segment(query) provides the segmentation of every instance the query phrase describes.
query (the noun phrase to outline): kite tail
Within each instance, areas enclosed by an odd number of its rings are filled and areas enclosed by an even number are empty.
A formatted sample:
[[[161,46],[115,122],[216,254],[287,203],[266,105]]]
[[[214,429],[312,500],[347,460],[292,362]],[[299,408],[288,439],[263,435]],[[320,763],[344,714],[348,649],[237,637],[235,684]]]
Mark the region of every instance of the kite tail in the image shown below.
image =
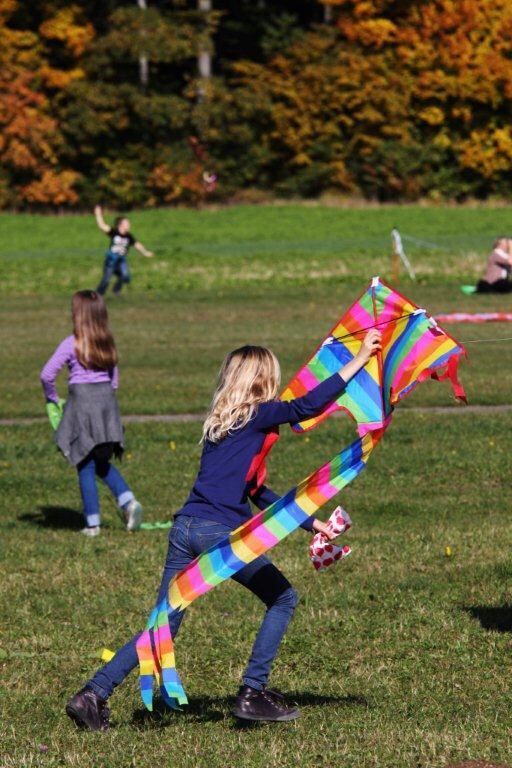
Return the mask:
[[[142,699],[144,704],[148,710],[152,711],[153,707],[153,680],[157,673],[157,669],[153,649],[154,645],[153,640],[153,629],[156,623],[157,611],[156,606],[150,615],[145,628],[138,639],[136,645],[136,649],[139,662],[140,680],[140,690]]]
[[[384,433],[384,429],[379,429],[360,437],[264,511],[256,515],[220,542],[201,554],[171,580],[167,596],[154,608],[146,627],[137,644],[141,678],[140,683],[142,699],[148,709],[152,709],[153,678],[160,686],[162,697],[173,708],[187,703],[187,698],[175,665],[175,658],[169,621],[170,615],[185,608],[198,597],[232,576],[257,557],[271,549],[291,533],[356,477],[364,468],[373,449]]]
[[[175,666],[175,657],[170,622],[170,609],[167,594],[159,605],[156,623],[155,644],[158,665],[160,689],[162,697],[166,703],[174,709],[179,708],[179,704],[186,704],[188,700]]]
[[[140,689],[143,702],[147,709],[153,711],[153,687],[154,681],[159,687],[161,696],[167,705],[174,709],[178,709],[180,704],[187,704],[187,698],[182,684],[175,667],[174,649],[169,618],[169,605],[167,595],[163,600],[155,606],[148,621],[146,628],[137,641],[136,648],[139,661],[140,677]]]

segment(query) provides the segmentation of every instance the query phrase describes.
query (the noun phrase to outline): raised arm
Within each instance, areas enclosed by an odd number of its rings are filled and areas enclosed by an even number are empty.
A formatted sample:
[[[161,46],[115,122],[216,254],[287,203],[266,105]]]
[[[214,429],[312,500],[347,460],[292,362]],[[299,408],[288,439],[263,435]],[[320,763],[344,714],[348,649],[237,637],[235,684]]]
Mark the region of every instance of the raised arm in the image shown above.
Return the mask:
[[[512,256],[503,251],[495,251],[495,263],[502,267],[511,268],[512,266]]]
[[[377,330],[372,328],[366,335],[359,351],[355,357],[341,369],[339,373],[334,374],[305,395],[288,402],[277,401],[265,403],[260,406],[256,418],[256,423],[259,428],[266,429],[285,423],[295,423],[314,416],[321,412],[327,405],[337,399],[345,389],[348,382],[358,371],[365,366],[373,354],[381,348],[381,333]]]
[[[104,221],[102,209],[100,205],[95,205],[94,212],[95,216],[97,225],[103,232],[107,234],[110,233],[111,227]]]
[[[140,242],[135,240],[134,244],[134,248],[144,256],[148,258],[150,258],[154,256],[153,252],[146,249],[144,245]]]

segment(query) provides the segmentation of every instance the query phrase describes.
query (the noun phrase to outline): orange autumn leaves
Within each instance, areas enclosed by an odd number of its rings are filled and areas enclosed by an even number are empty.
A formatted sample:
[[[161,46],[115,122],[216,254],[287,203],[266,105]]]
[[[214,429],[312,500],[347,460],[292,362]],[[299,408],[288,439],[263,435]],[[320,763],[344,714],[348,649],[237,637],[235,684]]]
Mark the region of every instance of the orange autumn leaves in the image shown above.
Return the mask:
[[[330,0],[334,21],[330,30],[318,27],[266,65],[243,61],[235,66],[241,83],[267,112],[270,122],[267,140],[297,178],[315,173],[332,187],[351,192],[363,189],[364,193],[385,198],[500,193],[509,194],[512,163],[512,61],[510,45],[512,38],[512,4],[507,0],[432,0],[410,3],[387,0]]]
[[[108,11],[87,0],[0,0],[0,207],[86,207],[100,194],[119,207],[198,203],[206,197],[202,172],[215,170],[221,178],[216,197],[258,186],[278,194],[311,196],[332,191],[388,200],[402,200],[510,196],[512,174],[512,2],[501,0],[321,0],[331,7],[330,24],[317,24],[323,13],[311,5],[310,17],[288,14],[289,34],[279,4],[265,4],[265,23],[275,34],[271,48],[256,38],[265,25],[251,25],[250,14],[237,13],[227,0],[216,0],[207,24],[180,0],[150,1],[144,15],[132,0],[111,0]],[[195,55],[205,44],[214,54],[214,77],[198,89]],[[235,35],[225,49],[222,42],[233,25],[248,25],[255,47],[239,44]],[[197,134],[209,150],[208,164],[198,163],[187,142]],[[142,54],[149,65],[149,86],[142,89],[138,73]]]
[[[52,115],[49,88],[63,88],[74,78],[84,76],[80,69],[69,67],[60,71],[49,66],[43,54],[41,38],[56,36],[66,44],[70,52],[70,60],[79,57],[94,34],[90,25],[81,26],[72,22],[80,10],[72,6],[42,24],[38,35],[32,31],[10,27],[9,23],[19,8],[17,0],[0,0],[0,162],[2,169],[0,176],[0,206],[4,207],[23,204],[50,205],[72,205],[78,203],[79,198],[74,186],[80,175],[72,169],[63,167],[60,158],[64,143],[58,122]]]

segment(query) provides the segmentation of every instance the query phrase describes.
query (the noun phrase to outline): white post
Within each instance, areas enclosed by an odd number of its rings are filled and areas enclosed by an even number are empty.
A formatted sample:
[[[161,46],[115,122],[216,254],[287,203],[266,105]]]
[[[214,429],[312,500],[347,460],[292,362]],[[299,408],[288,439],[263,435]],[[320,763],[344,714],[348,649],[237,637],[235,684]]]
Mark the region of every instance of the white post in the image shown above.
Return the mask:
[[[139,58],[139,78],[141,86],[145,89],[147,87],[149,80],[149,67],[147,55],[141,54]],[[147,4],[146,0],[137,0],[138,7],[144,12],[147,8]],[[144,37],[146,33],[142,33]]]
[[[211,53],[207,50],[204,49],[199,51],[198,58],[198,73],[201,78],[210,79],[212,72]],[[212,9],[212,0],[198,0],[198,10],[203,13],[209,13]]]
[[[396,227],[392,230],[391,234],[393,246],[393,252],[395,260],[398,256],[404,265],[411,279],[415,281],[416,277],[415,272],[410,261],[405,252],[401,236],[399,231]],[[397,273],[394,279],[398,279],[398,261],[396,260],[396,265],[393,271]]]
[[[197,61],[198,75],[201,81],[208,80],[211,78],[212,72],[212,59],[210,51],[206,48],[201,47],[198,53]],[[198,11],[205,14],[211,12],[212,8],[212,0],[198,0]],[[199,89],[199,100],[202,100],[205,94],[203,84],[200,82]]]

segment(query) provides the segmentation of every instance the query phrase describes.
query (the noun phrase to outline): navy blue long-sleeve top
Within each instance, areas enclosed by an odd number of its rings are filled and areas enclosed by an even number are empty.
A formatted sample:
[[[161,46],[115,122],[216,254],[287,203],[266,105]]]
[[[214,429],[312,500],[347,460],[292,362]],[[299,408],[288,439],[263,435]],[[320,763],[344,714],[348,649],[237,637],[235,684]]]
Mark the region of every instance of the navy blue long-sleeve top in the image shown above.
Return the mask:
[[[188,498],[178,515],[183,514],[202,518],[225,524],[234,529],[249,519],[252,515],[249,500],[250,485],[246,479],[254,457],[260,452],[267,434],[281,424],[298,422],[318,414],[344,391],[346,383],[338,374],[334,374],[305,395],[288,402],[271,401],[260,404],[250,421],[242,428],[236,429],[217,443],[206,441],[203,448],[198,475]],[[263,485],[252,498],[258,509],[264,509],[280,497],[270,489]],[[311,531],[314,517],[312,516],[301,527]]]

